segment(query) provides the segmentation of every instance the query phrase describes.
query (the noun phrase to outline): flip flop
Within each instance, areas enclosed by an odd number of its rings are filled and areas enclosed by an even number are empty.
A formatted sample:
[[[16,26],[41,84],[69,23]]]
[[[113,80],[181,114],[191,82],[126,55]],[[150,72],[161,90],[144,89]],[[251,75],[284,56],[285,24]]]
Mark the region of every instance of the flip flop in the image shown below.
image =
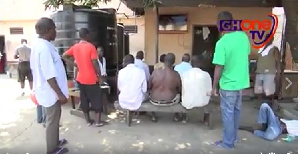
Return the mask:
[[[109,123],[105,121],[101,121],[101,123],[105,124],[103,125],[108,125]]]
[[[97,127],[101,127],[105,125],[103,122],[99,122],[101,123],[96,123],[95,126]]]
[[[52,154],[63,154],[68,152],[70,151],[66,148],[65,148],[60,147],[56,149]]]
[[[88,121],[87,126],[90,126],[94,124],[95,122],[95,121],[91,119],[90,121],[89,119],[89,123]]]
[[[68,143],[69,142],[65,139],[61,139],[60,141],[59,139],[59,143],[58,146],[62,146]]]
[[[212,145],[222,148],[227,149],[231,149],[227,147],[226,147],[222,144],[222,140],[218,140],[220,141],[213,142]]]

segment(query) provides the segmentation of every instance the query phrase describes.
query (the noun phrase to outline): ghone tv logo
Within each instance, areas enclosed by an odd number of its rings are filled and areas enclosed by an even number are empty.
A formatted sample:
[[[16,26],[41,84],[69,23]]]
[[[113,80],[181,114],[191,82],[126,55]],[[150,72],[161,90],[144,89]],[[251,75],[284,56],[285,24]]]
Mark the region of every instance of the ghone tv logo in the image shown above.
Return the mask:
[[[273,14],[269,14],[268,16],[271,20],[266,19],[261,21],[259,20],[251,20],[247,19],[243,20],[220,20],[219,27],[221,31],[242,31],[249,32],[252,39],[252,47],[258,49],[264,47],[267,43],[271,41],[272,37],[275,35],[278,25],[278,18],[277,16]]]

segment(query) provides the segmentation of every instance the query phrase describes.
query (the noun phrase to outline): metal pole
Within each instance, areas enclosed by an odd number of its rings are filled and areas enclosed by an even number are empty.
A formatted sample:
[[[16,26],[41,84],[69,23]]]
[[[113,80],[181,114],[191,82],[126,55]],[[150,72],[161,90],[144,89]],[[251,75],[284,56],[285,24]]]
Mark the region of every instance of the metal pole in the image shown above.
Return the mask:
[[[158,6],[155,7],[156,17],[156,29],[155,44],[155,63],[158,63],[159,53],[159,10]]]

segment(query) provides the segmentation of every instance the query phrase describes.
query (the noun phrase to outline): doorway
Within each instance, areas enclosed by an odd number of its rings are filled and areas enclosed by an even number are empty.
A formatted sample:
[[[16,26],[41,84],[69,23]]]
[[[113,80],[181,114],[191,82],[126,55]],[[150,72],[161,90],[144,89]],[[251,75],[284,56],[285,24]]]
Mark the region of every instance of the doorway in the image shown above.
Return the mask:
[[[192,55],[200,55],[205,61],[205,66],[202,68],[203,70],[208,72],[213,79],[214,70],[214,66],[212,63],[213,56],[215,49],[216,42],[218,41],[219,37],[219,32],[217,26],[213,25],[194,25],[193,28],[193,34],[192,51]]]
[[[4,35],[0,35],[0,74],[2,74],[6,73],[5,70],[7,59],[6,60],[5,45],[5,37]]]

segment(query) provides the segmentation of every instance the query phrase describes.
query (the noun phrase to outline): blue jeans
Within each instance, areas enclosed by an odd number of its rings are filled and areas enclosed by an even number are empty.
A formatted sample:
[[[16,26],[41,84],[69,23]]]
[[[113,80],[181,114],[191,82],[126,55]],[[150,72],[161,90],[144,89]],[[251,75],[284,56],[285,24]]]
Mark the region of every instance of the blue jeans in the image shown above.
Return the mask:
[[[223,125],[223,131],[222,146],[225,148],[233,148],[234,146],[234,142],[239,139],[238,138],[238,132],[239,126],[240,114],[242,99],[242,91],[240,90],[228,91],[230,90],[224,90],[220,89],[220,102]]]
[[[45,108],[43,106],[39,105],[37,107],[37,122],[40,123],[44,123],[45,124],[46,123],[46,119]]]
[[[280,122],[278,118],[279,117],[276,117],[273,111],[269,105],[265,103],[263,103],[260,107],[258,118],[258,123],[261,124],[267,124],[267,128],[266,131],[256,130],[254,131],[254,135],[261,138],[271,141],[275,139],[280,135],[282,131],[280,126]]]

